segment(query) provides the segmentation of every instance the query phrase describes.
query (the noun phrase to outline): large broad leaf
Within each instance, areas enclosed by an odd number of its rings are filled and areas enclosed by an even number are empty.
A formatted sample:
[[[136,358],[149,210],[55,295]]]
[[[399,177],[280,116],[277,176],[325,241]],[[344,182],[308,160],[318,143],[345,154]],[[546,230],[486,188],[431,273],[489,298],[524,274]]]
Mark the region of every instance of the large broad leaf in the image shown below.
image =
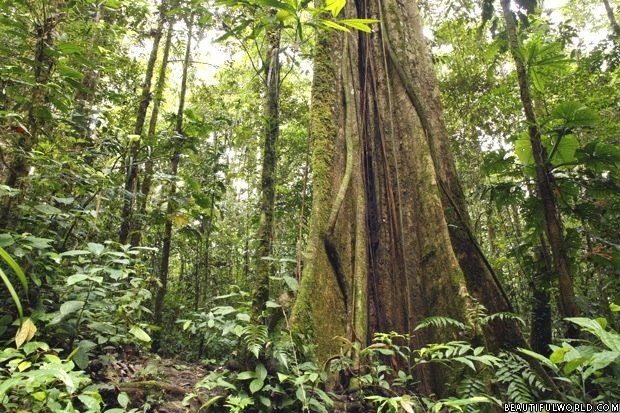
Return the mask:
[[[515,152],[521,164],[526,165],[534,165],[534,158],[533,154],[532,147],[528,134],[524,132],[520,134],[518,138],[515,142]]]
[[[46,204],[39,204],[34,207],[36,210],[44,214],[49,215],[57,215],[62,213],[63,212],[59,209],[50,205]]]
[[[151,338],[141,327],[137,326],[133,326],[130,330],[129,333],[133,335],[139,340],[145,342],[150,342]]]
[[[566,101],[568,102],[563,102],[554,107],[551,113],[552,118],[558,119],[564,121],[565,128],[588,127],[592,127],[596,125],[599,119],[597,113],[593,110],[578,102],[574,101]]]
[[[575,155],[577,150],[579,146],[579,143],[575,135],[570,134],[561,138],[557,144],[552,150],[553,152],[551,155],[550,163],[553,165],[558,165],[565,164],[573,162],[577,159]]]
[[[101,244],[97,243],[88,243],[87,245],[89,250],[94,254],[94,255],[99,256],[104,252],[105,248],[105,246]]]
[[[615,352],[620,352],[620,334],[613,332],[609,332],[604,329],[598,321],[582,317],[575,317],[572,318],[565,319],[577,325],[586,331],[592,334],[602,341],[609,349]]]
[[[580,162],[584,164],[587,167],[599,172],[618,167],[620,164],[620,150],[616,146],[600,142],[591,142],[581,149],[577,151],[576,155]]]
[[[69,315],[76,312],[80,310],[84,307],[84,301],[79,301],[75,300],[77,301],[68,301],[62,304],[60,308],[60,313],[64,316]]]

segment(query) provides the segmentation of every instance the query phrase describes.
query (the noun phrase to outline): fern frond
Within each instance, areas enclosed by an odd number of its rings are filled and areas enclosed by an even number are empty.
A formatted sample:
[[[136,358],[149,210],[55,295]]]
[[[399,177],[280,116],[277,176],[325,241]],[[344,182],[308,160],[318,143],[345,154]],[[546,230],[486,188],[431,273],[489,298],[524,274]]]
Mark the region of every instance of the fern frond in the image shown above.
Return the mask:
[[[521,326],[525,326],[526,324],[524,320],[516,314],[509,312],[499,312],[484,317],[480,319],[480,325],[485,325],[491,322],[491,321],[498,320],[502,321],[511,320],[517,321]]]
[[[452,318],[441,316],[432,316],[424,319],[415,327],[414,331],[417,331],[421,329],[430,327],[443,328],[450,326],[456,327],[463,331],[467,331],[471,328],[459,321]]]
[[[243,340],[248,351],[258,358],[260,353],[263,349],[267,341],[268,337],[268,330],[266,326],[262,325],[251,324],[243,328],[242,333]]]

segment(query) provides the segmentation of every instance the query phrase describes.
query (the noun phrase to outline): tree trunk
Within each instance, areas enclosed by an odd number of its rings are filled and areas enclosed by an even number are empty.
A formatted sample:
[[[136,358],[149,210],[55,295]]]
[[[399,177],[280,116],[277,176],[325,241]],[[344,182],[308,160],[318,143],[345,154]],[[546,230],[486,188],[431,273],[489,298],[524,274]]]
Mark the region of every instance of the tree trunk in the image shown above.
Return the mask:
[[[137,190],[136,183],[137,185],[138,170],[137,159],[148,108],[151,98],[151,85],[164,25],[166,20],[166,0],[162,0],[160,7],[160,14],[157,27],[153,34],[153,43],[147,65],[138,108],[136,115],[136,121],[133,133],[134,137],[130,141],[127,156],[125,162],[126,177],[125,181],[123,197],[123,205],[121,219],[121,225],[119,233],[119,242],[124,245],[127,241],[131,230],[131,217]]]
[[[85,69],[81,88],[75,93],[75,106],[72,117],[75,125],[77,126],[77,131],[84,141],[75,146],[74,150],[78,151],[83,150],[88,151],[94,144],[93,140],[94,136],[95,128],[93,124],[93,105],[96,95],[96,91],[99,80],[99,70],[92,67]],[[92,24],[93,33],[91,37],[89,50],[87,52],[87,59],[93,59],[97,58],[96,48],[104,41],[102,29],[98,27],[100,22],[106,22],[105,10],[104,4],[97,4]],[[86,157],[86,161],[91,164],[94,158],[90,154]]]
[[[174,139],[175,139],[174,147],[170,165],[170,173],[171,181],[168,196],[165,225],[164,230],[159,281],[161,285],[157,291],[153,316],[155,325],[161,326],[164,301],[167,290],[172,234],[173,216],[176,211],[176,206],[175,197],[177,184],[176,179],[179,165],[182,146],[185,139],[183,132],[183,117],[187,87],[188,70],[190,64],[193,24],[193,15],[188,24],[188,35],[184,61],[179,104],[177,113]],[[159,349],[161,334],[158,332],[153,336],[152,351],[156,353]]]
[[[20,186],[20,181],[28,175],[29,165],[28,158],[33,148],[37,144],[42,133],[46,122],[51,122],[45,118],[44,113],[49,113],[49,98],[47,88],[48,84],[51,80],[56,62],[55,56],[52,52],[56,39],[55,30],[63,15],[59,12],[64,6],[64,0],[55,0],[50,2],[45,13],[41,13],[41,20],[36,20],[34,29],[35,37],[35,46],[33,62],[33,76],[35,83],[32,89],[30,103],[26,117],[27,130],[20,130],[17,134],[17,142],[14,156],[8,161],[6,178],[4,183],[10,187]],[[0,228],[7,228],[11,210],[16,198],[9,197],[3,205],[3,210],[0,214]]]
[[[295,324],[302,329],[308,328],[318,344],[317,355],[322,362],[339,352],[334,336],[343,336],[366,345],[374,332],[393,331],[412,334],[411,346],[418,348],[430,342],[449,338],[446,333],[426,329],[413,333],[418,322],[431,315],[441,315],[463,320],[466,300],[463,274],[453,248],[442,204],[442,192],[431,151],[426,114],[421,112],[411,91],[409,69],[421,75],[420,81],[436,83],[429,53],[424,42],[416,2],[392,0],[383,2],[358,0],[355,4],[358,13],[347,7],[347,17],[378,18],[383,22],[380,33],[364,34],[323,33],[319,36],[315,61],[311,116],[313,139],[313,202],[309,238],[301,287],[294,311]],[[426,365],[416,372],[420,392],[442,394],[446,382],[435,367]],[[406,63],[394,59],[396,50]]]
[[[161,103],[166,84],[166,73],[168,65],[168,61],[172,40],[174,21],[168,22],[168,30],[164,47],[163,54],[154,95],[153,104],[146,140],[147,144],[155,141],[154,140],[159,113]],[[140,189],[140,196],[138,202],[138,216],[140,217],[135,223],[135,231],[133,231],[131,238],[131,245],[135,247],[140,245],[142,234],[142,223],[140,220],[144,219],[148,202],[154,170],[154,162],[152,158],[152,154],[148,154],[145,164],[144,175]]]
[[[529,83],[525,65],[519,50],[516,22],[510,7],[510,0],[502,0],[501,2],[506,25],[506,30],[510,49],[516,66],[521,100],[528,127],[528,131],[532,147],[535,163],[537,192],[541,202],[544,215],[546,233],[551,249],[555,272],[558,274],[559,284],[559,302],[560,312],[563,317],[573,317],[578,316],[580,312],[576,302],[572,281],[570,263],[564,238],[560,213],[554,191],[553,175],[549,167],[546,151],[542,143],[540,130],[537,121],[530,92]],[[577,330],[573,327],[569,327],[569,336],[576,336]]]
[[[261,184],[260,219],[257,238],[258,244],[255,255],[256,282],[253,297],[253,312],[258,319],[262,319],[261,314],[269,297],[269,277],[273,275],[273,266],[271,261],[266,258],[271,256],[272,252],[274,221],[275,187],[275,182],[277,158],[276,145],[279,133],[279,100],[280,66],[279,56],[281,31],[279,27],[269,31],[267,35],[268,39],[267,53],[264,62],[264,79],[265,85],[264,110],[264,139]]]
[[[603,1],[606,11],[614,36],[619,37],[620,37],[620,26],[617,21],[615,17],[614,11],[609,1],[610,0],[603,0]]]
[[[459,182],[453,155],[450,149],[449,137],[445,125],[437,80],[435,76],[429,49],[424,40],[420,17],[416,6],[406,6],[403,0],[395,0],[393,8],[406,15],[399,18],[389,17],[390,6],[384,7],[386,48],[388,58],[401,79],[408,99],[414,107],[428,141],[444,212],[444,218],[447,222],[452,248],[457,258],[469,291],[473,297],[486,307],[489,313],[512,312],[512,307],[509,299],[496,275],[483,253],[474,235],[471,225],[463,191]],[[525,346],[526,342],[516,322],[496,320],[485,329],[487,344],[491,350],[521,346]],[[400,24],[400,20],[411,22],[410,30],[415,33],[407,34]]]
[[[551,257],[549,257],[548,250],[545,244],[541,243],[536,254],[537,258],[538,270],[533,278],[532,287],[532,298],[530,338],[531,348],[538,353],[547,356],[552,352],[549,346],[552,342],[552,319],[550,303],[551,277],[552,266]]]

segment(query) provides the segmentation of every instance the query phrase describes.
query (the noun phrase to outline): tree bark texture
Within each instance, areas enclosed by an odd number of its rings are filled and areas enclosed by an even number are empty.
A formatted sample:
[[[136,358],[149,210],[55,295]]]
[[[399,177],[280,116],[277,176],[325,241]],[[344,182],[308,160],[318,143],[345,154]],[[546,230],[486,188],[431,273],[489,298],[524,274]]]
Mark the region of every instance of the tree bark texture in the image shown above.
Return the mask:
[[[264,65],[264,85],[265,89],[264,102],[264,133],[261,184],[260,217],[257,239],[258,245],[255,254],[256,283],[253,298],[253,306],[254,314],[259,317],[262,312],[269,297],[269,277],[273,275],[273,266],[270,260],[264,259],[271,256],[272,252],[274,222],[275,184],[277,157],[276,145],[279,134],[279,103],[280,63],[279,56],[281,31],[279,27],[268,31],[268,43]]]
[[[415,108],[428,142],[444,212],[444,217],[447,222],[452,247],[464,275],[467,287],[472,296],[486,307],[489,313],[511,312],[512,308],[509,298],[502,288],[501,283],[483,253],[474,235],[471,225],[463,191],[458,179],[454,158],[450,148],[450,141],[444,122],[439,90],[428,47],[424,40],[419,12],[416,5],[409,5],[402,0],[392,2],[383,2],[382,17],[387,57],[402,80],[408,99]],[[497,320],[488,325],[484,332],[490,349],[509,348],[526,345],[525,340],[516,322]],[[400,24],[401,21],[413,22],[409,28]]]
[[[444,333],[426,329],[414,333],[415,325],[428,316],[441,315],[463,320],[467,298],[464,278],[452,244],[442,201],[443,196],[428,134],[428,113],[422,112],[416,100],[429,98],[434,91],[412,96],[410,86],[412,73],[424,88],[436,85],[429,53],[424,41],[416,3],[409,1],[357,1],[346,8],[347,17],[377,18],[384,22],[374,33],[324,33],[319,36],[315,61],[311,116],[313,138],[313,201],[310,232],[302,283],[293,316],[300,329],[308,326],[318,344],[318,358],[323,361],[338,353],[338,345],[332,338],[340,335],[367,345],[373,333],[391,331],[412,334],[412,346],[416,348],[447,337]],[[421,391],[441,393],[446,382],[428,365],[416,372]],[[393,54],[397,49],[404,61],[396,60]]]
[[[159,45],[163,32],[164,25],[166,21],[166,0],[162,0],[160,7],[160,14],[157,27],[153,36],[153,42],[146,69],[145,75],[138,107],[136,114],[136,120],[133,133],[134,137],[129,143],[128,153],[125,162],[126,175],[123,196],[123,205],[121,217],[121,225],[119,233],[119,242],[124,245],[127,241],[131,230],[132,220],[132,213],[137,191],[137,186],[138,170],[137,159],[149,104],[151,100],[151,86],[159,49]]]
[[[536,185],[544,216],[546,235],[551,249],[554,267],[559,281],[559,302],[560,312],[563,317],[573,317],[578,316],[580,312],[575,299],[575,295],[572,281],[570,263],[563,234],[562,221],[554,192],[554,182],[547,158],[547,154],[541,139],[541,132],[537,122],[530,90],[525,64],[519,52],[519,47],[515,17],[510,9],[510,0],[502,0],[501,2],[506,25],[506,30],[510,49],[516,68],[522,105],[528,126],[528,132],[534,156],[536,176]],[[576,329],[568,329],[571,335],[577,334]]]

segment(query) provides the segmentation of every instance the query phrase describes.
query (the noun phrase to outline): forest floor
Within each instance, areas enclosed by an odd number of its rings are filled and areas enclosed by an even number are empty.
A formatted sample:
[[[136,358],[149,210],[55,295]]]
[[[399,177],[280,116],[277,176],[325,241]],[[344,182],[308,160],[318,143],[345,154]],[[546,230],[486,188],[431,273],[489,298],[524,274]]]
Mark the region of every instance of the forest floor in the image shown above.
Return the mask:
[[[91,366],[93,381],[100,387],[100,391],[106,403],[110,406],[120,407],[129,400],[127,408],[149,406],[146,411],[153,413],[197,413],[203,403],[209,398],[209,394],[195,394],[194,385],[206,376],[207,370],[204,365],[173,359],[164,358],[151,354],[124,354],[120,357],[111,356],[104,365],[96,366]],[[187,397],[194,393],[195,397]]]

